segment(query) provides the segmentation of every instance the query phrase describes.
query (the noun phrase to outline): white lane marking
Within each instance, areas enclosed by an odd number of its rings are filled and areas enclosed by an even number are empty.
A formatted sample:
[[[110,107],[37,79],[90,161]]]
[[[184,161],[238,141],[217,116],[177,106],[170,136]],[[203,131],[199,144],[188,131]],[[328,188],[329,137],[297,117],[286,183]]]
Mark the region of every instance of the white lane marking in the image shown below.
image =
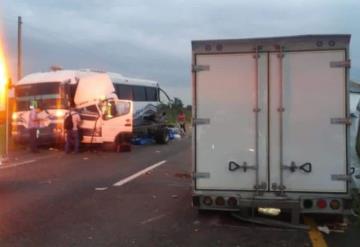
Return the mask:
[[[99,187],[94,189],[97,191],[103,191],[108,189],[108,187]]]
[[[147,224],[160,219],[166,216],[168,214],[161,214],[163,215],[159,215],[143,221],[140,223],[143,225]]]
[[[164,161],[161,161],[140,171],[126,178],[119,181],[114,184],[113,185],[113,186],[118,187],[123,185],[133,180],[149,171],[154,169],[166,163],[166,160],[162,160]]]
[[[16,163],[15,163],[8,165],[0,165],[0,169],[3,169],[16,167],[28,164],[33,163],[40,160],[52,157],[55,157],[56,155],[57,154],[52,154],[50,155],[46,155],[42,157],[40,157],[36,159],[27,160]]]
[[[0,169],[2,169],[14,167],[20,166],[31,163],[35,162],[37,160],[26,160],[28,161],[18,162],[20,163],[15,163],[11,165],[4,165],[0,166]]]

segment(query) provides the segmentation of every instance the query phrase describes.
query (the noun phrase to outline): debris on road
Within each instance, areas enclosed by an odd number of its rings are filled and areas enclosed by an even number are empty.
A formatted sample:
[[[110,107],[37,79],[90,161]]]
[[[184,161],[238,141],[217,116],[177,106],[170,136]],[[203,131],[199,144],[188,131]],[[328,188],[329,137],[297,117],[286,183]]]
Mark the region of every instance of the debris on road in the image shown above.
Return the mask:
[[[201,223],[199,222],[201,221],[197,220],[192,223],[195,225],[199,225]]]
[[[86,157],[83,157],[83,160],[88,160],[90,158]]]
[[[94,189],[97,191],[103,191],[109,188],[107,187],[98,187]]]
[[[157,216],[156,216],[148,219],[141,222],[142,225],[149,224],[147,223],[153,222],[159,220],[167,215],[168,214],[162,214]]]
[[[178,197],[178,195],[173,195],[171,196],[173,199],[177,199]]]

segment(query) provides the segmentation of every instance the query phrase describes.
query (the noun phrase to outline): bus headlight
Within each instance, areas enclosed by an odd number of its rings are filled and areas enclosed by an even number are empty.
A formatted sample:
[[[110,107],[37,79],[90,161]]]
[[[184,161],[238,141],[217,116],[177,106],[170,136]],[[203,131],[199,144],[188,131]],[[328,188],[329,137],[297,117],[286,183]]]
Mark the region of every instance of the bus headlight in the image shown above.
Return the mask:
[[[55,115],[57,118],[61,118],[64,117],[65,113],[63,110],[56,110]]]
[[[15,121],[16,121],[18,116],[16,112],[13,112],[12,115],[12,120]]]

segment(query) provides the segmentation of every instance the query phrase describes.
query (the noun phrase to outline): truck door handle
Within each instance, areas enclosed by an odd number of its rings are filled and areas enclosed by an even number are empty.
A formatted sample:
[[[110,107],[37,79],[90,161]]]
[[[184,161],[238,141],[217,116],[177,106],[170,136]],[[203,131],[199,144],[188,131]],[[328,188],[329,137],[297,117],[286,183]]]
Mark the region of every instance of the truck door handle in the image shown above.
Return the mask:
[[[243,172],[247,172],[248,169],[252,170],[256,170],[258,168],[255,166],[250,166],[246,163],[248,162],[243,162],[243,165],[240,165],[233,161],[230,161],[228,165],[229,165],[228,168],[229,171],[235,171],[239,169],[243,169]]]
[[[306,162],[308,163],[305,163],[299,167],[299,169],[307,173],[310,173],[312,170],[312,164],[310,162]]]
[[[287,169],[291,171],[292,173],[296,171],[297,170],[301,170],[306,173],[310,173],[312,170],[312,164],[309,162],[307,162],[301,165],[297,166],[295,162],[293,161],[292,160],[291,165],[284,165],[283,164],[282,169]]]

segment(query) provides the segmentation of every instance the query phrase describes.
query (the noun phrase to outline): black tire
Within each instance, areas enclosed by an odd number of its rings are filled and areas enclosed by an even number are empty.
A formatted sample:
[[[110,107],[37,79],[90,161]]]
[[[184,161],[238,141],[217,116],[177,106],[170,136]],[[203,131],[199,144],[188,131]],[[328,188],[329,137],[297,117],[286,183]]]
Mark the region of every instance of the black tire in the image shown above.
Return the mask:
[[[157,132],[155,136],[155,140],[157,144],[167,144],[169,141],[168,129],[167,128],[163,128],[161,129]]]
[[[126,139],[122,136],[119,136],[115,141],[113,145],[113,151],[118,152],[130,152],[132,147],[131,145],[132,144],[125,140]]]

